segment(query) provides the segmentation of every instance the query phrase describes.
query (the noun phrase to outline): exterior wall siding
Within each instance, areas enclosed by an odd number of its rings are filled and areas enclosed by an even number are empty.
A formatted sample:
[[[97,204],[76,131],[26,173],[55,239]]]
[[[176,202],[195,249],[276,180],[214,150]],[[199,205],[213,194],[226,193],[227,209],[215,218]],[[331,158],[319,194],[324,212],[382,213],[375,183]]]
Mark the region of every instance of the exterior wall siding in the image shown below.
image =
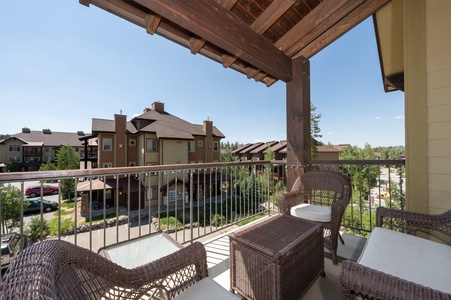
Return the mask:
[[[451,209],[451,150],[451,106],[451,2],[447,0],[426,1],[426,57],[427,83],[428,157],[428,209],[429,213],[439,213]]]

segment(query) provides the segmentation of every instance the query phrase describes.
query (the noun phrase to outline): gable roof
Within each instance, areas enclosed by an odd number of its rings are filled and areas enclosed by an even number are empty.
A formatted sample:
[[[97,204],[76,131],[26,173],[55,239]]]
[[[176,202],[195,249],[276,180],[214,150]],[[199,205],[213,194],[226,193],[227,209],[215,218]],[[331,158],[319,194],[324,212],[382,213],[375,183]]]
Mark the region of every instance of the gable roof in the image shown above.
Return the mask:
[[[141,132],[155,133],[159,139],[165,138],[168,139],[184,139],[193,140],[195,136],[206,136],[206,134],[203,130],[203,125],[193,124],[184,120],[165,111],[149,110],[140,115],[134,116],[132,120],[126,123],[127,132],[134,134]],[[98,133],[102,132],[109,133],[115,133],[115,127],[114,120],[97,119],[93,118],[92,121],[92,133]],[[225,137],[217,128],[213,126],[213,136],[221,138]],[[134,125],[139,123],[140,121],[144,121],[150,123],[139,129]]]
[[[25,146],[39,146],[58,147],[64,145],[68,145],[74,147],[78,147],[82,146],[82,142],[79,139],[81,135],[78,133],[63,132],[59,132],[47,131],[49,133],[45,133],[42,131],[34,131],[30,130],[28,134],[23,132],[17,134],[11,135],[10,139],[17,139],[25,143],[24,147]]]

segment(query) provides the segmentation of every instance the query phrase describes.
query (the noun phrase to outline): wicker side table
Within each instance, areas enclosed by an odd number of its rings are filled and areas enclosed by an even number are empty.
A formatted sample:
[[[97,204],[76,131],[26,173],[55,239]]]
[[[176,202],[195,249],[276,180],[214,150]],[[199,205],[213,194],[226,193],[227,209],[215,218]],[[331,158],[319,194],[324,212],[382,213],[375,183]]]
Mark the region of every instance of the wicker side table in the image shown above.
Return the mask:
[[[230,261],[231,291],[237,292],[246,299],[265,300],[281,300],[300,299],[319,275],[324,276],[324,245],[322,225],[309,222],[283,213],[250,227],[229,234],[230,246]]]

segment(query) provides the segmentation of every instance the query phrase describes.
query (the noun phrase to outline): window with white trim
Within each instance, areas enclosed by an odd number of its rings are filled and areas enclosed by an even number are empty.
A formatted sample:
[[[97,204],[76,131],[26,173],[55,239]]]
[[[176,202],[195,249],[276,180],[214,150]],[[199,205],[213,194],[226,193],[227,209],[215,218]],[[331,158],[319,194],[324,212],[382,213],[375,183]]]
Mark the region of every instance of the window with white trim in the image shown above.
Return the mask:
[[[136,144],[136,140],[134,139],[130,139],[129,142],[130,147],[131,146],[135,146]]]
[[[191,152],[195,152],[195,141],[188,141],[188,151]]]
[[[156,152],[157,150],[157,140],[155,139],[147,139],[147,146],[146,148],[147,152]]]
[[[112,139],[110,138],[103,138],[102,141],[103,149],[102,147],[103,151],[111,151],[112,149]]]
[[[9,152],[20,152],[21,150],[21,146],[19,145],[9,145]]]
[[[202,147],[203,146],[203,142],[202,141],[198,141],[198,147]]]
[[[213,151],[218,151],[219,150],[219,146],[218,142],[214,142],[213,145]]]
[[[158,191],[157,187],[153,186],[149,188],[148,189],[147,198],[148,202],[149,200],[153,200],[158,199]]]

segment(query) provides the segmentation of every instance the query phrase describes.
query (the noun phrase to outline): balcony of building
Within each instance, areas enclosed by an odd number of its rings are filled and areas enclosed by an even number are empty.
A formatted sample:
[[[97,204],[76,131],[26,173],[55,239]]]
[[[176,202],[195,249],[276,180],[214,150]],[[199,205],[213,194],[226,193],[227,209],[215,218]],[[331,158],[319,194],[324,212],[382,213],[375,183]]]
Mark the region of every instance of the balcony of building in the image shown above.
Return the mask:
[[[257,161],[226,163],[214,163],[190,165],[166,165],[139,167],[60,171],[10,173],[0,174],[0,182],[4,187],[10,184],[17,187],[21,193],[20,200],[25,198],[24,192],[27,186],[59,181],[59,195],[43,195],[43,199],[56,201],[61,209],[55,213],[43,213],[32,216],[21,214],[19,226],[10,230],[29,236],[31,218],[38,218],[41,227],[35,230],[36,242],[51,238],[64,240],[95,252],[104,247],[156,232],[166,233],[179,243],[185,246],[200,240],[207,250],[209,273],[215,280],[228,289],[229,281],[229,248],[228,233],[272,217],[278,213],[276,197],[285,191],[287,170],[299,174],[307,169],[337,170],[351,176],[354,183],[354,195],[342,221],[342,231],[345,244],[338,247],[339,265],[332,264],[330,252],[325,248],[326,278],[319,277],[305,295],[303,299],[339,299],[340,285],[338,279],[341,263],[345,259],[357,260],[368,235],[375,223],[375,209],[379,206],[395,207],[404,210],[404,161],[376,161],[313,161],[309,166],[289,166],[283,161]],[[69,186],[73,195],[77,194],[76,201],[65,199],[65,186]],[[53,231],[49,236],[44,229],[47,220],[53,223]],[[177,221],[168,226],[164,222],[168,216]],[[2,191],[0,198],[7,195]],[[96,202],[101,202],[101,206],[96,206]]]

